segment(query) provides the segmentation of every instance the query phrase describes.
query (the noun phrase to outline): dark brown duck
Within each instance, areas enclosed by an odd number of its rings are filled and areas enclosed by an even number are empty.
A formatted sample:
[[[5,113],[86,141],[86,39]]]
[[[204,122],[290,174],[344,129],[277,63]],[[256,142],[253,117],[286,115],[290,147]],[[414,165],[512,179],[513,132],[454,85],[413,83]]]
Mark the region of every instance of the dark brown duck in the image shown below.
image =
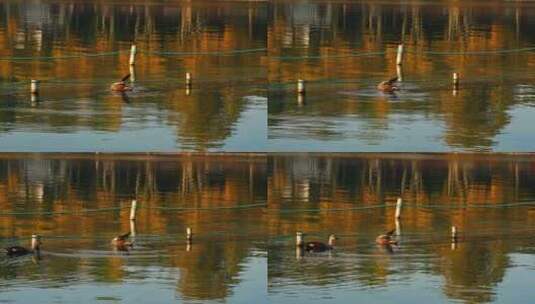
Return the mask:
[[[392,237],[392,236],[395,231],[396,230],[391,230],[385,234],[379,235],[376,239],[376,243],[380,245],[397,245],[397,241],[393,240]]]
[[[132,90],[132,87],[126,84],[126,81],[130,78],[130,74],[128,74],[122,78],[121,81],[113,83],[110,87],[110,90],[116,92],[124,92]]]
[[[399,89],[396,85],[395,87],[395,82],[397,82],[398,78],[397,76],[386,81],[384,81],[378,84],[377,89],[380,91],[387,93],[392,93],[398,90]]]

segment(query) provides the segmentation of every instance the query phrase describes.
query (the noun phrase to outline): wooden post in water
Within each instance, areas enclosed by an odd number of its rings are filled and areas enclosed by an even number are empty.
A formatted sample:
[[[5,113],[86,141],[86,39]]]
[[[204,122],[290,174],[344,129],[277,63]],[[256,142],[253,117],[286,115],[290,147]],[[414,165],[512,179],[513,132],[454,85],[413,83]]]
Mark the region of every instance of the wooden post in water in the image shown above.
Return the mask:
[[[186,72],[185,79],[186,90],[186,94],[188,97],[191,93],[192,83],[192,78],[190,73],[188,72]]]
[[[301,260],[303,258],[304,254],[303,248],[300,246],[296,246],[296,258],[297,260]]]
[[[298,94],[297,99],[298,106],[303,106],[305,103],[305,99],[303,94]]]
[[[297,84],[297,91],[299,95],[301,95],[305,94],[305,81],[301,79],[298,79]]]
[[[39,84],[40,84],[39,80],[36,80],[32,79],[30,89],[32,97],[35,96],[37,97],[39,94]]]
[[[32,237],[31,246],[31,250],[33,250],[33,253],[32,260],[37,261],[41,259],[40,250],[41,240],[41,236],[36,234],[33,234]]]
[[[130,233],[131,243],[134,244],[135,244],[136,234],[136,221],[134,220],[130,220]]]
[[[296,246],[298,247],[302,247],[304,244],[304,236],[302,232],[296,232]]]
[[[191,251],[193,235],[192,230],[190,227],[187,227],[186,230],[186,251],[189,252]]]
[[[187,227],[186,230],[186,240],[189,242],[191,242],[193,237],[192,230],[190,227]]]
[[[395,220],[399,220],[401,216],[402,199],[400,198],[397,199],[395,215]]]
[[[185,80],[186,86],[187,88],[191,88],[192,84],[192,80],[191,73],[187,72],[186,71]]]
[[[401,65],[397,65],[396,67],[397,77],[398,79],[397,80],[398,82],[402,82],[403,80],[403,76],[402,67]]]
[[[130,219],[131,221],[135,221],[136,220],[136,216],[137,202],[136,200],[132,200],[131,204]]]
[[[32,79],[31,82],[31,94],[33,94],[38,95],[39,93],[39,82],[40,84],[39,80],[36,80]]]
[[[456,249],[457,241],[457,231],[455,226],[452,226],[451,229],[451,250],[455,250]]]
[[[131,65],[135,65],[135,59],[137,51],[136,46],[134,43],[131,47],[130,57],[129,64]]]
[[[452,243],[456,243],[457,241],[458,236],[457,235],[457,231],[455,226],[452,226],[451,229],[451,237]]]
[[[130,78],[130,82],[133,84],[134,83],[136,79],[135,70],[135,65],[130,65],[129,68]]]
[[[398,45],[397,54],[396,63],[398,66],[402,65],[403,58],[403,54],[404,50],[403,44],[399,44],[401,45]]]
[[[36,234],[34,234],[32,235],[31,244],[31,249],[33,250],[37,250],[39,248],[40,236]]]
[[[453,73],[453,90],[456,91],[459,89],[459,77],[458,73],[454,72],[456,73]]]
[[[130,220],[130,235],[133,239],[136,235],[136,227],[135,220]]]

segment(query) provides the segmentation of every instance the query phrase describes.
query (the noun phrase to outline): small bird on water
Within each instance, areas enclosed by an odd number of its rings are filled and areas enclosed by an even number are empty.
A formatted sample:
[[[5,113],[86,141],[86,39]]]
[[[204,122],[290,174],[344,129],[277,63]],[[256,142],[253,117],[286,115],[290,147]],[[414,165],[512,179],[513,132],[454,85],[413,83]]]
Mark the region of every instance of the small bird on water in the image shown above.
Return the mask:
[[[110,87],[110,90],[116,92],[122,92],[131,91],[132,89],[132,87],[126,84],[126,81],[130,78],[130,74],[128,74],[122,78],[121,81],[113,83]]]
[[[129,235],[130,237],[130,232],[123,234],[115,237],[115,238],[112,239],[111,244],[120,250],[128,250],[128,247],[132,247],[133,246],[133,242],[128,241]]]
[[[380,91],[387,93],[392,93],[398,90],[399,88],[394,84],[398,79],[398,77],[394,77],[386,81],[382,81],[382,82],[378,84],[377,89]]]
[[[37,235],[32,235],[31,245],[30,249],[20,246],[13,246],[5,248],[6,254],[7,256],[12,257],[17,257],[26,255],[30,254],[34,254],[38,256],[40,252],[41,240],[41,236]]]
[[[379,235],[376,239],[376,243],[380,245],[397,245],[397,241],[393,240],[392,237],[392,236],[395,231],[396,230],[391,230],[385,234]]]

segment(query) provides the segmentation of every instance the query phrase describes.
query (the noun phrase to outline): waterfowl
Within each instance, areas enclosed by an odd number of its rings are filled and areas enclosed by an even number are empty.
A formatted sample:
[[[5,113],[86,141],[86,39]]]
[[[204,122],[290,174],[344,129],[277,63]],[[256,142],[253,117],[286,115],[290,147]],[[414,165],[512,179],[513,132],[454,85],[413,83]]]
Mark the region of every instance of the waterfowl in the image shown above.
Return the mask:
[[[124,92],[132,90],[132,87],[127,85],[126,82],[130,77],[130,74],[128,74],[122,78],[121,81],[113,83],[110,87],[111,90],[115,92]]]
[[[334,243],[337,237],[333,234],[331,234],[328,239],[328,244],[316,241],[308,242],[304,244],[304,249],[308,252],[322,252],[326,251],[331,250],[334,248]]]
[[[394,77],[386,81],[382,81],[382,82],[378,84],[377,89],[380,91],[388,93],[392,93],[397,90],[398,90],[398,87],[393,84],[398,80],[398,77]]]
[[[128,248],[126,247],[131,247],[133,246],[133,242],[128,241],[129,235],[130,237],[130,232],[114,237],[110,243],[118,249],[122,250],[126,250]]]
[[[6,254],[7,256],[12,257],[17,257],[26,255],[30,254],[34,254],[39,255],[40,252],[41,238],[39,235],[32,235],[31,245],[30,249],[20,246],[13,246],[5,248]]]
[[[392,237],[392,236],[395,231],[396,230],[391,230],[385,234],[379,235],[376,239],[376,243],[380,245],[397,245],[397,241],[393,240]]]

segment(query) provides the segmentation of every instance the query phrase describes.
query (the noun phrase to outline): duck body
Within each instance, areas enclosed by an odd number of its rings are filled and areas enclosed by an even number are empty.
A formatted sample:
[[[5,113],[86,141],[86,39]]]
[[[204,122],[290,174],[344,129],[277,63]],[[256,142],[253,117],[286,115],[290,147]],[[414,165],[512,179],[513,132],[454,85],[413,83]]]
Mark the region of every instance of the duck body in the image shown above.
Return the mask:
[[[130,232],[123,234],[116,237],[112,239],[111,244],[119,249],[121,249],[125,250],[129,247],[131,247],[133,246],[133,242],[128,241],[128,237],[130,236]]]
[[[323,252],[331,250],[335,249],[334,248],[334,243],[336,239],[335,235],[331,234],[333,235],[330,235],[328,240],[328,244],[316,241],[308,242],[300,244],[299,246],[308,252]]]
[[[126,84],[126,81],[130,78],[130,74],[128,74],[122,78],[121,81],[113,83],[110,87],[110,90],[116,92],[122,92],[131,91],[132,89],[132,87]]]
[[[377,89],[380,91],[387,93],[392,93],[398,90],[399,89],[394,83],[398,80],[397,76],[386,81],[384,81],[378,84]]]
[[[13,246],[5,248],[6,254],[7,256],[12,257],[24,256],[25,255],[32,254],[33,252],[33,251],[21,246]]]
[[[334,249],[330,246],[321,242],[314,241],[312,242],[307,242],[304,247],[307,252],[322,252]]]
[[[391,230],[393,231],[390,231],[385,234],[379,235],[376,239],[376,243],[380,245],[397,245],[397,241],[393,240],[392,237],[393,234],[395,230]]]
[[[131,91],[132,89],[132,87],[128,86],[124,81],[120,81],[120,82],[113,83],[110,87],[110,90],[116,92],[122,92]]]

